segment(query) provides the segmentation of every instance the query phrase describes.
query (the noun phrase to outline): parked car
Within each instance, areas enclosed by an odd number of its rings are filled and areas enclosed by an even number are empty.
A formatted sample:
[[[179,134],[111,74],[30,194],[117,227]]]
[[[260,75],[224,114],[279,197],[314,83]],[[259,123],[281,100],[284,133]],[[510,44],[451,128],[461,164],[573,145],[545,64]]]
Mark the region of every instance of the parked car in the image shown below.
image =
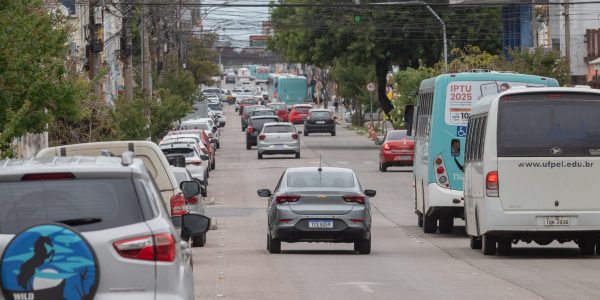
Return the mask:
[[[166,157],[173,155],[182,155],[185,157],[186,169],[188,169],[194,178],[201,182],[204,188],[205,193],[203,196],[207,196],[209,172],[208,155],[203,161],[203,154],[199,153],[194,144],[187,142],[173,142],[169,143],[161,144],[160,147]]]
[[[198,134],[199,130],[195,132],[181,133],[174,134],[170,133],[165,136],[161,141],[159,145],[167,143],[180,142],[186,142],[191,138],[197,145],[199,153],[208,155],[208,159],[207,163],[209,171],[214,169],[216,157],[213,152],[211,156],[210,149],[210,142],[207,146],[202,138],[200,134]]]
[[[258,137],[257,151],[258,153],[258,159],[262,159],[264,155],[287,154],[294,154],[296,158],[300,158],[300,145],[299,134],[302,134],[302,131],[297,131],[294,125],[288,122],[275,122],[273,123],[265,123]]]
[[[303,124],[307,116],[309,111],[312,107],[312,105],[308,104],[294,104],[289,114],[289,121],[294,124]]]
[[[251,98],[243,98],[237,101],[238,105],[239,116],[240,115],[242,115],[243,111],[245,106],[250,106],[259,105],[259,101],[255,99]]]
[[[277,114],[275,110],[268,108],[264,107],[257,109],[253,111],[252,112],[249,117],[262,116],[277,116]]]
[[[248,125],[249,119],[253,111],[259,109],[264,108],[264,106],[260,105],[253,105],[251,106],[245,106],[241,115],[241,130],[244,131],[245,131]]]
[[[369,254],[371,250],[371,212],[369,198],[376,195],[375,190],[362,190],[361,186],[356,175],[351,169],[327,167],[299,167],[285,170],[273,192],[267,189],[258,190],[258,196],[269,198],[268,211],[267,249],[271,253],[279,253],[281,249],[281,242],[313,242],[354,243],[354,250],[362,254]]]
[[[268,103],[266,106],[269,108],[276,110],[277,114],[277,115],[282,122],[288,122],[289,120],[289,111],[287,105],[284,103],[278,102],[276,103]]]
[[[143,160],[159,189],[163,202],[168,209],[172,200],[182,193],[174,176],[170,170],[169,162],[159,147],[154,142],[146,141],[113,141],[111,142],[101,142],[78,144],[51,147],[40,150],[36,156],[37,158],[52,157],[77,156],[98,156],[104,151],[112,155],[119,156],[128,151],[134,152],[135,156]]]
[[[272,122],[278,122],[278,117],[274,116],[258,116],[250,119],[248,126],[246,130],[246,150],[250,150],[252,146],[256,146],[258,137],[263,128],[264,124]]]
[[[0,209],[0,247],[6,259],[10,255],[31,258],[37,253],[33,246],[57,254],[43,260],[43,268],[24,272],[31,264],[22,259],[10,264],[4,259],[2,280],[4,291],[13,290],[26,295],[34,295],[35,282],[40,283],[42,279],[47,297],[39,298],[60,299],[51,295],[63,295],[66,277],[75,289],[85,291],[90,299],[153,299],[158,298],[195,299],[191,250],[172,224],[174,218],[187,234],[199,235],[206,233],[210,226],[210,219],[204,216],[188,213],[179,206],[185,198],[198,195],[199,183],[192,181],[181,182],[184,194],[178,193],[167,206],[162,205],[160,188],[156,185],[150,170],[141,159],[135,159],[133,153],[125,151],[121,157],[60,157],[48,159],[51,155],[29,160],[0,160],[0,189],[2,196],[2,205]],[[172,220],[166,207],[172,207]],[[20,281],[30,282],[24,287],[20,285]],[[40,277],[46,273],[53,277]],[[45,232],[42,240],[40,232]]]
[[[193,213],[202,215],[206,215],[205,204],[204,198],[206,194],[206,190],[201,190],[200,195],[193,196],[185,200],[185,204],[189,213]],[[195,180],[189,171],[184,167],[170,167],[177,180],[180,185],[184,182],[191,181]],[[203,247],[206,243],[206,233],[197,236],[191,237],[193,247]],[[201,184],[201,189],[205,189],[201,182],[197,181]]]
[[[192,129],[188,130],[184,130],[172,131],[167,134],[163,139],[163,140],[172,135],[187,134],[197,134],[200,138],[203,144],[206,148],[201,149],[204,153],[208,153],[210,160],[211,165],[210,169],[213,170],[216,168],[216,149],[214,143],[210,141],[212,136],[212,131],[209,130],[211,135],[210,137],[206,130],[198,129]]]
[[[177,128],[178,130],[201,129],[206,131],[210,138],[212,143],[214,143],[216,149],[220,149],[220,133],[217,126],[211,118],[198,118],[196,119],[191,119],[183,121]]]
[[[217,123],[219,127],[225,127],[226,123],[226,118],[221,103],[213,102],[208,103],[208,105],[209,109],[213,112],[214,117],[213,120]]]
[[[304,123],[304,135],[307,136],[311,133],[330,133],[332,137],[336,135],[336,127],[335,118],[331,112],[327,109],[310,109]]]
[[[386,172],[388,167],[395,166],[412,166],[414,159],[414,141],[412,137],[407,136],[407,130],[392,130],[387,133],[384,139],[381,143],[379,154],[379,171]]]

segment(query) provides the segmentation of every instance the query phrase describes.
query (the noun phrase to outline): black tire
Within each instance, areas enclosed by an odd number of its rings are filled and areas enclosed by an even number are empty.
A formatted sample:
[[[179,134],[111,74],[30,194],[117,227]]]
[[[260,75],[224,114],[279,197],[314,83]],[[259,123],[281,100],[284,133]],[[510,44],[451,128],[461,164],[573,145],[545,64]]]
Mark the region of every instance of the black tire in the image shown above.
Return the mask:
[[[298,159],[301,157],[300,152],[298,152],[295,154],[295,158]]]
[[[304,136],[308,136],[309,134],[307,130],[305,129],[304,133],[303,134]]]
[[[482,242],[481,238],[475,236],[469,235],[469,245],[471,249],[481,249],[482,247]]]
[[[247,140],[246,145],[246,149],[249,150],[250,150],[252,146],[251,145]]]
[[[269,252],[273,254],[280,253],[281,251],[281,242],[279,239],[275,239],[271,238],[270,233],[267,238],[267,248]]]
[[[360,254],[370,254],[371,250],[371,237],[367,238],[369,239],[363,239],[359,240],[354,243],[354,250]]]
[[[577,242],[578,246],[580,249],[582,255],[593,255],[594,253],[596,244],[595,239],[593,236],[587,236],[580,238]]]
[[[418,227],[422,228],[423,226],[423,217],[421,213],[417,213],[417,219],[418,217],[417,223]]]
[[[436,233],[438,228],[437,223],[437,218],[434,216],[428,216],[424,214],[423,217],[423,229],[424,233]]]
[[[497,249],[498,255],[507,256],[509,256],[511,252],[512,244],[512,240],[509,238],[499,238],[497,244],[498,244]],[[593,252],[593,247],[592,250]]]
[[[485,255],[493,255],[496,253],[497,249],[497,239],[493,237],[491,237],[486,234],[485,234],[481,236],[482,242],[482,253]]]
[[[216,160],[213,160],[211,164],[211,168],[212,170],[216,169]]]
[[[336,131],[332,131],[334,132],[331,132],[331,136],[336,136]]]
[[[217,142],[216,147],[216,149],[220,149],[220,142]]]
[[[203,197],[207,197],[207,192],[208,186],[206,185],[208,184],[204,185],[204,189],[202,190],[201,194]]]
[[[445,216],[440,216],[439,221],[439,229],[440,233],[444,234],[448,234],[452,233],[454,225],[454,217],[450,215],[443,215]]]
[[[388,166],[384,163],[380,163],[380,168],[381,172],[387,172],[387,170]]]
[[[203,234],[198,236],[196,236],[192,237],[192,246],[195,247],[204,247],[204,246],[206,243],[206,233]]]
[[[258,159],[263,159],[263,154],[262,153],[258,153],[257,155]]]

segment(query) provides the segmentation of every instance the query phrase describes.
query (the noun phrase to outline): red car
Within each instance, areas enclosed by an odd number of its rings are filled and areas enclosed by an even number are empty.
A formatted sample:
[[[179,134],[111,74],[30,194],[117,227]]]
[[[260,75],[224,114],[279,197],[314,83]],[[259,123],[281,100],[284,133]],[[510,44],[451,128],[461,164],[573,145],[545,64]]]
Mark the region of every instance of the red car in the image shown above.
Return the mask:
[[[288,122],[289,118],[289,112],[286,104],[284,103],[279,102],[277,103],[271,103],[267,104],[267,107],[275,110],[277,114],[277,115],[282,122]]]
[[[388,132],[380,147],[379,166],[380,171],[386,172],[388,167],[393,166],[412,166],[414,159],[414,141],[412,137],[405,135],[407,134],[406,130],[394,130]]]
[[[308,115],[309,111],[312,107],[312,105],[308,104],[294,104],[289,114],[289,121],[293,124],[302,124],[306,121],[305,120]]]

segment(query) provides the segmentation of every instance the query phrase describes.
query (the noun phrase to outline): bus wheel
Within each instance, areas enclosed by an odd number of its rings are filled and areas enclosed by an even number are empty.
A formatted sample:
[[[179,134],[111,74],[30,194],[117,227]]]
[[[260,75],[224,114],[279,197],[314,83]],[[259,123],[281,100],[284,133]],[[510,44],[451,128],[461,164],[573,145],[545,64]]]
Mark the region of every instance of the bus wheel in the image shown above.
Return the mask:
[[[440,233],[447,234],[448,234],[452,233],[454,222],[454,217],[450,215],[445,215],[447,216],[441,216],[439,219],[439,227]]]
[[[488,236],[487,234],[483,234],[482,237],[482,253],[485,255],[493,255],[496,253],[497,247],[497,242],[496,238]]]
[[[434,216],[427,216],[425,213],[423,216],[423,229],[424,233],[436,233],[437,229],[437,218]]]
[[[469,235],[470,248],[473,249],[481,249],[482,247],[482,242],[481,238],[475,236]]]

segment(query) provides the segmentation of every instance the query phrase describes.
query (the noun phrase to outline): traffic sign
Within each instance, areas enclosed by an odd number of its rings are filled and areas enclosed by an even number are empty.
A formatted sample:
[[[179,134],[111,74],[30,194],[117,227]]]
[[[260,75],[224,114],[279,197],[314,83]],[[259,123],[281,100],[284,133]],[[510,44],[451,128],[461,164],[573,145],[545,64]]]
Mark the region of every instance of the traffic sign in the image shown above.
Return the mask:
[[[371,84],[370,82],[367,86],[367,90],[370,92],[373,92],[375,89],[375,84],[371,82]]]

